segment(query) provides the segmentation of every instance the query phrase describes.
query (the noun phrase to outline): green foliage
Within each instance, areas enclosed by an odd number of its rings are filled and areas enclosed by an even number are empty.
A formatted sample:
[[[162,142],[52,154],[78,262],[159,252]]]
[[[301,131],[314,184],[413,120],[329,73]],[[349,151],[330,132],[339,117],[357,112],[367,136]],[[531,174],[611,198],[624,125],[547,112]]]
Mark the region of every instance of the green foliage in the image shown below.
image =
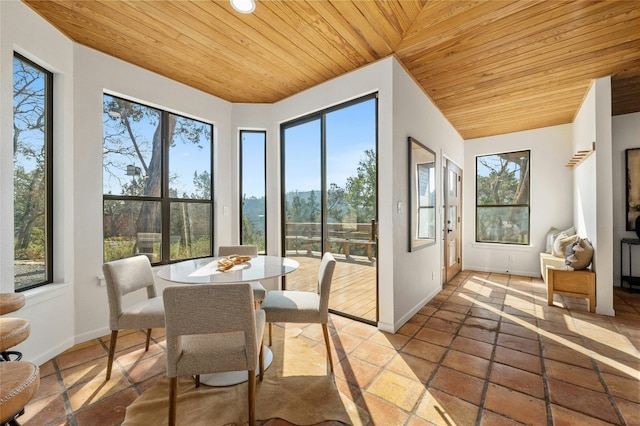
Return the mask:
[[[134,253],[136,239],[115,237],[113,238],[105,238],[103,243],[104,261],[107,262],[124,258],[131,257]]]
[[[246,245],[256,245],[259,251],[265,250],[265,237],[264,230],[261,232],[255,227],[253,221],[247,216],[243,216],[242,234],[242,243]]]
[[[478,157],[476,182],[477,190],[477,207],[476,240],[480,242],[487,242],[521,244],[529,244],[529,155],[528,151],[489,155]]]
[[[376,155],[374,150],[370,149],[364,151],[364,158],[361,159],[357,168],[356,175],[348,178],[346,183],[345,200],[349,206],[348,208],[350,212],[355,213],[357,222],[367,222],[376,217],[375,206],[376,201],[377,173]]]
[[[13,62],[13,142],[14,154],[13,158],[14,174],[14,254],[16,260],[46,261],[46,245],[45,214],[48,202],[45,181],[46,174],[45,163],[47,157],[46,144],[46,105],[45,74],[30,64],[16,57]]]

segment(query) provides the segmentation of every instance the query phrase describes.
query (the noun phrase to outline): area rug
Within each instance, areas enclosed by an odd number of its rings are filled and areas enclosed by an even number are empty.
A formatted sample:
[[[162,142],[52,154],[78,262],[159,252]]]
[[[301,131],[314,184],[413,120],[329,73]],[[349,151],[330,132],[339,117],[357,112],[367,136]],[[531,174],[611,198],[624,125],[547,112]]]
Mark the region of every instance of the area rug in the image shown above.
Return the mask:
[[[298,337],[299,328],[283,328],[274,326],[273,362],[266,371],[262,383],[257,379],[256,398],[256,420],[280,418],[297,425],[311,425],[326,421],[338,421],[356,426],[367,424],[370,416],[338,391],[333,375],[327,374],[326,355],[318,348],[313,348],[304,340]],[[224,387],[213,387],[202,385],[196,389],[193,379],[186,377],[179,380],[178,388],[177,421],[178,425],[243,425],[248,422],[247,383]],[[123,426],[142,426],[167,424],[168,408],[168,379],[164,378],[156,383],[135,400],[127,409]]]

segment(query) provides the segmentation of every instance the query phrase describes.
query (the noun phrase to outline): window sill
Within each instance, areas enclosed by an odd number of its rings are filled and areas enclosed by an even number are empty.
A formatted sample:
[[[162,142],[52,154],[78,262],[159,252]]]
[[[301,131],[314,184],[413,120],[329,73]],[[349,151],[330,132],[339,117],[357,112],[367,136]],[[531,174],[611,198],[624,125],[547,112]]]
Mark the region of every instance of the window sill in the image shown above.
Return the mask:
[[[515,251],[529,251],[535,248],[535,246],[530,244],[528,245],[503,244],[499,243],[483,243],[475,242],[471,244],[473,248],[481,248],[486,249],[490,248],[491,249]]]
[[[24,291],[22,294],[24,294],[28,304],[31,305],[43,303],[47,301],[58,297],[68,290],[72,287],[71,283],[52,283]]]

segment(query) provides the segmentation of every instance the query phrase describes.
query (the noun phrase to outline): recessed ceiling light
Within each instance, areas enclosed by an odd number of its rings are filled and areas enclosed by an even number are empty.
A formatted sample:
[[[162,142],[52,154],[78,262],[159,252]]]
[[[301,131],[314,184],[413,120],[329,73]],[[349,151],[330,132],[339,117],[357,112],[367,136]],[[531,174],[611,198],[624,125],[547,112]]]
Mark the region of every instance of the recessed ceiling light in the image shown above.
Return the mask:
[[[230,0],[232,7],[237,11],[241,13],[247,14],[252,13],[255,9],[256,5],[254,0]]]

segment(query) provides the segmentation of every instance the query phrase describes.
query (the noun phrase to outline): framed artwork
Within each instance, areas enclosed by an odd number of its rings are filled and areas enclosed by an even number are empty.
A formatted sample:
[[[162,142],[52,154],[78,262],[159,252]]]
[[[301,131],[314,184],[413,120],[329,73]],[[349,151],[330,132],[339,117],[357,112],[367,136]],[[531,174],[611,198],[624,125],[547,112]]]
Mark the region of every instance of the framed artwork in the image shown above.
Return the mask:
[[[640,148],[626,149],[626,231],[636,231],[636,220],[639,215],[640,217]]]
[[[436,157],[434,152],[410,136],[408,140],[409,190],[409,251],[413,251],[436,243],[436,184],[435,171]]]

